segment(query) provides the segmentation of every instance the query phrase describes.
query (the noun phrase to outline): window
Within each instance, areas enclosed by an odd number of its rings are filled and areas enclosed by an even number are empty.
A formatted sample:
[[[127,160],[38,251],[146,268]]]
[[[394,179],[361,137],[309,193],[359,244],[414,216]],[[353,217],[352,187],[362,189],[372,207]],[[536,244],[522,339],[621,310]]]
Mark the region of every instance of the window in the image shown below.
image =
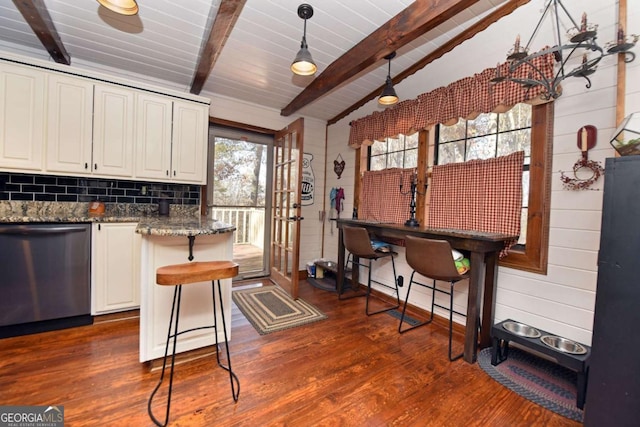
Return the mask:
[[[519,244],[512,248],[508,256],[500,261],[500,265],[508,267],[546,274],[547,268],[549,213],[551,186],[552,139],[553,125],[553,102],[534,106],[519,104],[508,112],[500,114],[484,114],[472,121],[459,121],[456,125],[448,127],[440,126],[436,149],[436,162],[440,164],[501,156],[519,150],[525,150],[525,163],[523,179],[523,205],[522,230]]]
[[[460,162],[476,159],[487,159],[506,155],[519,151],[525,151],[525,158],[523,170],[523,197],[521,223],[521,233],[518,243],[522,251],[526,242],[527,217],[529,193],[529,168],[531,152],[531,124],[532,106],[527,104],[518,104],[505,113],[491,113],[481,114],[473,120],[460,119],[457,123],[451,126],[438,125],[438,131],[436,163],[441,165],[449,163]]]
[[[417,132],[411,135],[400,135],[396,138],[388,138],[384,141],[375,141],[369,148],[368,163],[368,170],[373,171],[381,170],[389,168],[413,168],[417,167],[419,133]]]
[[[530,106],[518,106],[507,113],[495,115],[495,120],[491,119],[491,115],[483,115],[482,123],[475,123],[470,127],[464,122],[464,131],[459,123],[459,128],[442,130],[442,152],[437,142],[440,138],[436,136],[435,156],[439,163],[455,161],[461,161],[488,156],[500,156],[523,148],[527,159],[523,178],[524,192],[522,227],[521,239],[525,244],[520,244],[511,249],[508,256],[500,260],[501,266],[545,274],[547,270],[549,215],[550,211],[553,121],[553,101],[542,105]],[[365,163],[370,170],[378,170],[391,167],[417,167],[420,175],[427,159],[427,131],[422,131],[408,137],[391,138],[387,139],[393,146],[386,147],[386,142],[377,142],[366,150],[358,151],[356,158],[356,171],[363,172]],[[425,197],[418,194],[417,201],[417,218],[424,218]],[[355,194],[360,194],[359,181],[356,177]],[[416,143],[405,141],[416,136]],[[418,158],[422,161],[416,165]],[[417,144],[416,151],[413,144]]]

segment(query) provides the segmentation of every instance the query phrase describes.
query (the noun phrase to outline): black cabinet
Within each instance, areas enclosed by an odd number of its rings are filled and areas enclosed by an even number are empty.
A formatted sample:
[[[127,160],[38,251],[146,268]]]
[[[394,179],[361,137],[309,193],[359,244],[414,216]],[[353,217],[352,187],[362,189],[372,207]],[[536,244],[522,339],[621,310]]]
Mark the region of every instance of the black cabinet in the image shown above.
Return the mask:
[[[606,159],[602,222],[598,263],[598,274],[591,355],[589,370],[587,394],[583,424],[588,427],[611,426],[640,426],[640,208],[640,155]]]

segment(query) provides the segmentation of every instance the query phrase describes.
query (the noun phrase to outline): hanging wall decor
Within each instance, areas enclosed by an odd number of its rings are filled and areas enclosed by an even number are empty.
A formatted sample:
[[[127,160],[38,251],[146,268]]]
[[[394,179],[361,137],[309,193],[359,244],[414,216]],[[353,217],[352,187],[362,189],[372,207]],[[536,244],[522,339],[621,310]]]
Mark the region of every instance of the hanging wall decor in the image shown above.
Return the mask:
[[[604,172],[604,168],[596,161],[588,160],[588,150],[592,149],[596,144],[597,129],[591,125],[587,125],[580,128],[577,133],[577,145],[583,156],[573,165],[573,178],[561,171],[561,179],[566,189],[573,190],[585,190],[595,183]]]
[[[340,179],[345,167],[345,162],[339,153],[338,156],[334,161],[334,171],[337,175],[338,179]]]
[[[301,200],[301,204],[304,206],[312,205],[314,202],[315,178],[311,163],[313,159],[313,155],[309,153],[303,153],[302,170]]]

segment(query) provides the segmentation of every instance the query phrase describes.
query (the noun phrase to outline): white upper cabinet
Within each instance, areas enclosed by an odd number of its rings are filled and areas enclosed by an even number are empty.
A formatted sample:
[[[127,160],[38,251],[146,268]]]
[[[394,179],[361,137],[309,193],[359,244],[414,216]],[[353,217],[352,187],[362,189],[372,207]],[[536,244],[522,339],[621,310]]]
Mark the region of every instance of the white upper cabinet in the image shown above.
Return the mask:
[[[171,164],[171,156],[172,102],[170,98],[152,94],[138,93],[136,97],[136,161],[135,174],[136,178],[142,178],[154,180],[166,180],[170,178]]]
[[[54,73],[50,73],[48,77],[48,118],[46,142],[47,155],[46,168],[47,172],[63,172],[87,174],[91,173],[92,167],[93,93],[94,86],[92,82],[74,77]]]
[[[172,96],[75,75],[5,62],[0,59],[0,171],[11,171],[73,176],[112,177],[137,180],[193,183],[202,185],[206,183],[206,167],[208,124],[208,106],[204,98],[192,101],[175,98],[178,94]]]
[[[133,177],[134,117],[134,91],[128,88],[99,84],[94,85],[94,115],[93,138],[93,173],[102,175],[117,176],[129,178]]]
[[[45,73],[39,70],[22,66],[4,63],[0,63],[0,170],[37,171],[42,170],[43,164],[45,87]]]
[[[208,106],[184,101],[174,101],[173,108],[172,178],[178,181],[205,184],[206,176],[208,117]]]

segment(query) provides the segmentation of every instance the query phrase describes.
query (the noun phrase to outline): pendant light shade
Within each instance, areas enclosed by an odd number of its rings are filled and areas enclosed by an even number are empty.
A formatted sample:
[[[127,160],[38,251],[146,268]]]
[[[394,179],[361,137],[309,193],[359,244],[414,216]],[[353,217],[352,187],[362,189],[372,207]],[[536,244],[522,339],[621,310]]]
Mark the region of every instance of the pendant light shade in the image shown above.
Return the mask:
[[[392,105],[398,102],[399,99],[396,93],[389,75],[386,80],[385,86],[378,100],[379,104],[384,105]]]
[[[138,6],[135,0],[97,0],[101,5],[110,10],[116,13],[124,15],[134,15],[138,13]]]
[[[290,68],[293,73],[304,76],[313,75],[317,71],[317,67],[314,62],[308,49],[308,46],[306,40],[306,20],[313,16],[313,9],[311,5],[307,4],[301,4],[298,8],[298,16],[304,20],[304,30],[300,48]]]
[[[378,100],[380,105],[392,105],[398,102],[399,99],[394,89],[392,80],[390,74],[390,67],[391,61],[396,55],[395,51],[383,58],[388,59],[388,74],[386,80],[385,85],[381,94]]]

